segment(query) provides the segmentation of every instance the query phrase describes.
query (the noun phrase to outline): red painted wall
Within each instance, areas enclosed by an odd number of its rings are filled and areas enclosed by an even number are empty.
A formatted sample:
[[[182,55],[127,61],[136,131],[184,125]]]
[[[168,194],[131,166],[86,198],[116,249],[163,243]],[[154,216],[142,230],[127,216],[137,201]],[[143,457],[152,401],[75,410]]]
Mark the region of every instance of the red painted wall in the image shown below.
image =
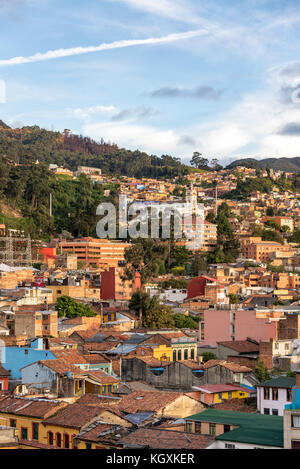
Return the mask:
[[[107,271],[101,272],[101,299],[104,300],[114,299],[115,297],[115,268],[111,268]]]
[[[188,297],[186,298],[190,299],[205,294],[205,288],[207,280],[203,277],[198,277],[191,280],[188,285]]]
[[[3,390],[8,390],[8,378],[4,377],[0,378],[0,384],[2,384],[2,386],[1,385],[0,388],[2,387],[2,391]]]

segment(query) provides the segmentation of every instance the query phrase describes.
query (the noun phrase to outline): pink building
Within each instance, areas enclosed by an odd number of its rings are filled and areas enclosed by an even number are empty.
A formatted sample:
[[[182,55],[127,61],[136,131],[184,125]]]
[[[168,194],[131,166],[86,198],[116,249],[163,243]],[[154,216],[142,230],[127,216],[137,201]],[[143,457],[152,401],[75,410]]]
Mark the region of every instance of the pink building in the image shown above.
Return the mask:
[[[277,324],[281,317],[274,317],[274,312],[263,313],[253,310],[224,310],[212,309],[204,311],[204,321],[199,323],[199,339],[202,345],[212,345],[216,346],[217,342],[238,340],[246,340],[248,336],[257,341],[268,341],[272,338],[276,338],[277,334]]]

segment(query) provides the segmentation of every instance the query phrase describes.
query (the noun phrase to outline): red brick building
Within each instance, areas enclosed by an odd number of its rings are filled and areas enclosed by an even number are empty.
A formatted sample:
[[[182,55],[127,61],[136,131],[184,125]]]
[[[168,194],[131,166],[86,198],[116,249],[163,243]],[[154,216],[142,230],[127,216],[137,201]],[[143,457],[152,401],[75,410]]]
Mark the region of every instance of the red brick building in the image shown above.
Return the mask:
[[[141,275],[137,272],[135,273],[132,280],[123,280],[122,277],[124,274],[124,269],[120,267],[112,267],[107,271],[101,273],[101,300],[130,300],[132,295],[137,289],[141,288]]]

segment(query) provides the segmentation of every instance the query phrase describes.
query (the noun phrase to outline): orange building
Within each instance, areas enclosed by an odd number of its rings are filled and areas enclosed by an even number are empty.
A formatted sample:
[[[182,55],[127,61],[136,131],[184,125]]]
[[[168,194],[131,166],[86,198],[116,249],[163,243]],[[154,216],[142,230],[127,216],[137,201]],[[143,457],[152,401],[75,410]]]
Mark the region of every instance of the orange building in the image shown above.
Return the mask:
[[[261,262],[266,262],[271,260],[272,254],[283,254],[285,255],[293,253],[291,246],[287,245],[283,245],[279,243],[271,241],[263,241],[258,237],[250,237],[243,240],[241,244],[242,246],[242,253],[245,258]]]
[[[130,246],[129,243],[113,241],[106,239],[102,239],[87,237],[81,239],[65,240],[61,241],[58,245],[61,251],[76,254],[78,262],[83,262],[85,266],[91,266],[96,265],[94,267],[106,269],[110,267],[117,267],[120,261],[124,261],[124,250]]]

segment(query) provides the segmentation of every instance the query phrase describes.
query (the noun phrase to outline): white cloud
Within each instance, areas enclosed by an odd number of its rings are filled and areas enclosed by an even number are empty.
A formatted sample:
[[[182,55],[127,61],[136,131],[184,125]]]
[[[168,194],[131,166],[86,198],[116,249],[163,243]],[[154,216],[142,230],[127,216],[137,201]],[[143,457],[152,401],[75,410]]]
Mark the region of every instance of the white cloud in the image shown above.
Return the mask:
[[[68,114],[72,116],[73,117],[83,120],[88,120],[95,116],[95,115],[108,114],[115,113],[113,112],[117,111],[116,107],[111,105],[109,106],[103,106],[97,105],[99,106],[95,106],[87,108],[67,109]]]
[[[115,143],[120,147],[134,150],[138,149],[147,153],[160,155],[165,153],[187,157],[192,154],[190,145],[183,144],[180,135],[175,131],[171,129],[165,130],[161,130],[151,126],[134,124],[125,122],[123,123],[99,122],[101,123],[85,124],[83,127],[84,134],[88,135],[93,139],[98,140],[102,137],[105,141],[109,141]]]
[[[201,20],[196,14],[192,6],[185,1],[179,0],[110,0],[110,1],[127,4],[128,6],[145,12],[150,13],[168,18],[182,21],[186,21],[192,23],[199,23]]]
[[[0,67],[10,66],[28,63],[32,63],[66,57],[110,50],[131,47],[141,45],[151,45],[173,43],[171,42],[186,40],[204,35],[208,33],[205,29],[197,29],[199,30],[189,31],[181,33],[176,33],[156,38],[152,38],[137,40],[126,40],[116,41],[112,43],[104,43],[98,46],[84,47],[80,47],[64,49],[51,50],[45,53],[38,53],[32,56],[24,57],[15,57],[13,58],[0,60]]]
[[[195,150],[200,151],[208,158],[218,157],[225,164],[233,159],[243,157],[285,157],[300,156],[300,111],[300,102],[293,102],[292,98],[283,100],[280,91],[300,82],[300,72],[298,82],[294,80],[299,66],[296,62],[287,66],[279,67],[276,73],[272,70],[271,76],[266,77],[267,89],[262,91],[245,94],[231,109],[208,121],[195,123],[197,124],[177,130],[171,128],[167,130],[162,130],[155,126],[142,125],[137,118],[135,122],[130,121],[118,122],[113,121],[86,123],[83,126],[84,133],[97,140],[102,137],[106,140],[116,143],[121,147],[144,150],[149,153],[159,154],[168,153],[188,161]]]

